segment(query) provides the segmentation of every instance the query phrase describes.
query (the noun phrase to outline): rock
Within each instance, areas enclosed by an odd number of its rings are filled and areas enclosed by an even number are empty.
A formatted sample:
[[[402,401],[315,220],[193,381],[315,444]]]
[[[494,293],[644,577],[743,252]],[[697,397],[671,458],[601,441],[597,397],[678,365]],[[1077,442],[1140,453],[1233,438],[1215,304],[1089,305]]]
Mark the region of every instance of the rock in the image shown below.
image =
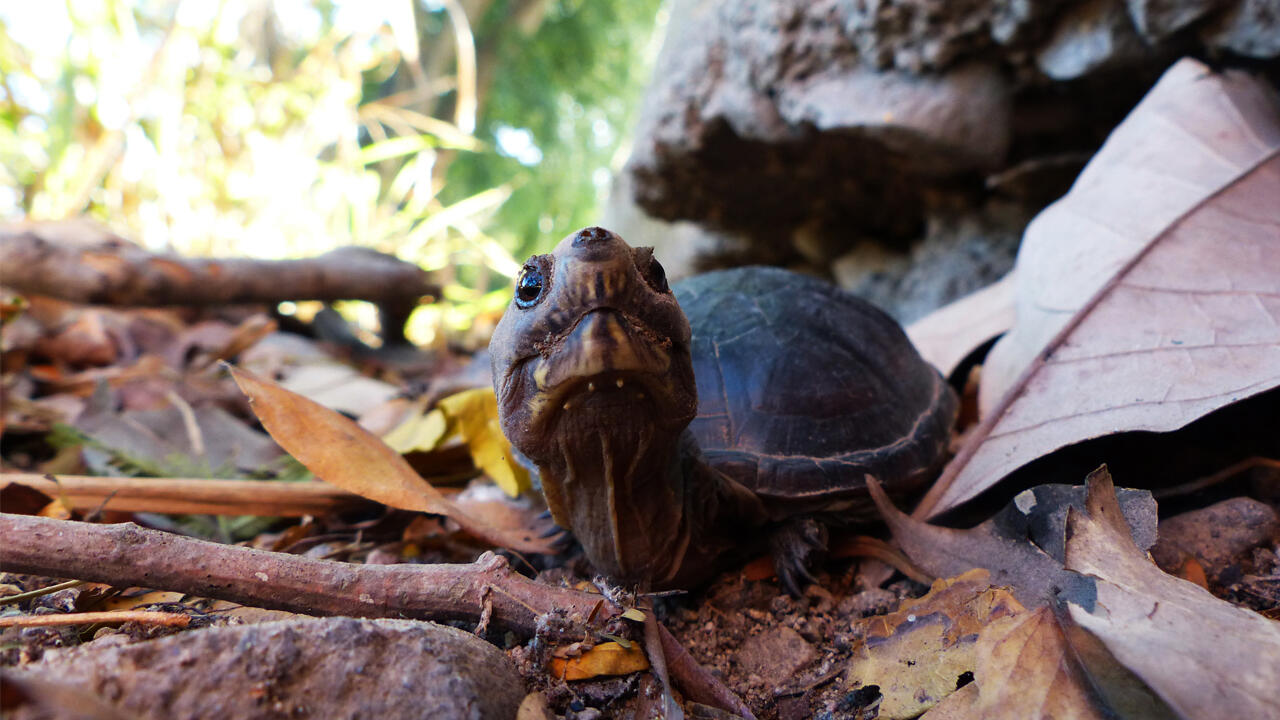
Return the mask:
[[[994,66],[973,62],[940,75],[919,76],[900,71],[879,72],[860,66],[842,71],[822,73],[777,89],[777,109],[782,119],[794,127],[811,126],[822,132],[850,133],[863,137],[904,158],[903,167],[905,171],[930,176],[953,174],[973,169],[992,169],[1003,163],[1010,139],[1010,100],[1006,80]]]
[[[1008,145],[1009,94],[1003,75],[988,63],[963,63],[940,75],[918,76],[902,71],[878,72],[860,61],[855,41],[842,31],[847,3],[789,0],[722,2],[688,0],[675,6],[667,38],[639,121],[634,152],[628,163],[637,202],[648,213],[663,220],[694,219],[710,227],[786,242],[793,228],[809,223],[892,237],[912,236],[921,228],[921,174],[936,175],[990,169],[1001,164]]]
[[[781,625],[749,639],[744,643],[737,656],[736,661],[748,674],[753,674],[767,681],[768,686],[773,687],[791,678],[803,667],[816,657],[816,652],[798,632],[786,626]]]
[[[46,654],[40,662],[13,670],[16,677],[69,685],[96,695],[133,717],[167,719],[285,717],[469,718],[514,717],[525,694],[522,681],[503,653],[467,632],[431,623],[405,620],[360,620],[348,618],[311,619],[203,629],[133,644],[97,648],[92,644]]]
[[[1204,43],[1210,47],[1260,59],[1280,57],[1280,6],[1273,0],[1240,0],[1234,7],[1206,25],[1201,34]]]
[[[905,252],[890,250],[867,242],[832,262],[831,270],[838,284],[886,310],[901,323],[908,324],[949,302],[995,282],[1012,268],[1021,236],[1021,229],[1030,218],[1024,207],[1011,203],[991,206],[983,213],[938,214],[930,217],[924,239]]]
[[[1138,32],[1150,41],[1155,42],[1167,38],[1193,23],[1210,12],[1221,8],[1229,4],[1230,0],[1126,0],[1128,11]]]
[[[1051,79],[1061,81],[1079,78],[1101,69],[1137,63],[1150,54],[1150,50],[1136,33],[1121,0],[1091,0],[1067,10],[1057,21],[1049,38],[1036,52],[1037,66]]]
[[[947,302],[956,295],[918,293],[911,260],[922,257],[986,258],[1025,228],[999,226],[989,238],[958,232],[951,241],[936,230],[960,212],[980,217],[993,196],[1022,204],[1022,217],[1034,216],[1073,179],[1078,157],[1089,158],[1178,54],[1216,49],[1266,58],[1280,54],[1273,0],[674,0],[666,39],[640,111],[633,150],[619,192],[631,192],[627,223],[610,222],[631,241],[660,246],[659,256],[680,274],[739,264],[775,264],[843,280],[902,318],[917,316],[922,302]],[[981,283],[951,282],[964,270],[956,268],[944,284],[974,287]],[[994,269],[1004,261],[968,263]],[[665,223],[645,226],[643,215]]]
[[[1271,506],[1248,497],[1236,497],[1199,510],[1183,513],[1160,522],[1158,540],[1151,550],[1152,557],[1160,567],[1169,572],[1177,571],[1187,557],[1194,557],[1201,565],[1210,579],[1216,578],[1243,553],[1266,542],[1280,534],[1280,517]]]

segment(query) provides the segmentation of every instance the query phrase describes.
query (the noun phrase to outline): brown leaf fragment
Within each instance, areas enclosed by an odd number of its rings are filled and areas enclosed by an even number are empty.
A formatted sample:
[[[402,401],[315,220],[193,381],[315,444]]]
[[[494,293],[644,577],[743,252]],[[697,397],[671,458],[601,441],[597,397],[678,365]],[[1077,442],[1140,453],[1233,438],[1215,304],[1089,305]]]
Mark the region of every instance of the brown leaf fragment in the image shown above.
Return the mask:
[[[1044,485],[1024,491],[996,515],[973,528],[958,529],[932,525],[908,516],[895,508],[875,480],[869,480],[868,485],[872,498],[892,533],[895,544],[921,569],[936,577],[951,577],[977,567],[990,571],[993,585],[1008,586],[1021,603],[1032,608],[1043,606],[1062,596],[1077,598],[1084,602],[1093,596],[1092,579],[1064,570],[1062,562],[1063,535],[1068,507],[1084,505],[1084,488],[1059,485]],[[1147,491],[1122,490],[1124,513],[1141,545],[1148,548],[1155,540],[1155,503]]]
[[[980,399],[984,419],[916,510],[916,516],[934,516],[972,498],[1024,464],[1070,444],[1122,431],[1173,431],[1221,407],[1280,386],[1280,201],[1280,99],[1264,81],[1241,72],[1214,73],[1194,60],[1183,60],[1172,68],[1105,143],[1066,196],[1039,215],[1028,228],[1016,264],[1016,323],[986,357]]]
[[[291,455],[322,479],[357,494],[393,507],[448,516],[470,534],[487,542],[525,552],[551,554],[552,540],[535,537],[533,532],[500,530],[462,510],[414,471],[402,457],[378,438],[338,413],[244,370],[228,366],[236,382],[249,398],[254,411],[272,437]]]
[[[1162,572],[1132,543],[1116,500],[1110,474],[1103,468],[1090,475],[1086,512],[1069,512],[1065,566],[1095,578],[1098,602],[1090,609],[1074,604],[1068,605],[1072,620],[1102,641],[1109,652],[1143,681],[1181,717],[1198,719],[1276,717],[1280,692],[1280,625],[1255,613],[1218,599],[1202,588]]]
[[[966,673],[973,672],[975,643],[985,627],[997,619],[1022,612],[1024,608],[1004,589],[991,587],[988,574],[981,570],[974,570],[959,577],[935,582],[929,593],[921,598],[904,602],[899,610],[884,616],[874,616],[860,620],[855,628],[863,631],[865,639],[854,651],[846,673],[848,690],[877,684],[882,694],[879,718],[911,718],[917,716],[957,689]]]

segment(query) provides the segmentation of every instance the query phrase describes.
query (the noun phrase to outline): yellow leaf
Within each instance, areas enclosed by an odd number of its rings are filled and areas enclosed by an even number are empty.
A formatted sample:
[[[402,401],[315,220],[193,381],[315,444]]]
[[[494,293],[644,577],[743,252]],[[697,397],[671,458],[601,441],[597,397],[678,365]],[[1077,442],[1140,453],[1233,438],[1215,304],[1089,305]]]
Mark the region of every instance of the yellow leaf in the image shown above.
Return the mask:
[[[512,450],[501,430],[497,409],[496,398],[491,388],[477,388],[454,394],[440,400],[437,407],[447,419],[450,434],[457,434],[468,446],[475,464],[500,487],[512,497],[532,487],[528,471],[515,460]]]
[[[382,440],[393,449],[402,454],[417,451],[425,452],[435,449],[446,434],[447,422],[443,412],[437,408],[423,415],[413,415],[384,436]]]
[[[643,651],[637,646],[627,648],[615,642],[605,642],[592,648],[576,658],[563,658],[553,657],[550,664],[553,676],[566,680],[582,680],[600,676],[623,675],[648,669],[649,663]]]
[[[644,612],[636,608],[630,608],[625,611],[621,615],[623,618],[637,622],[642,622],[645,620],[645,616]]]
[[[548,540],[535,537],[532,532],[502,530],[466,513],[417,474],[402,456],[381,440],[341,414],[244,370],[227,365],[240,388],[249,398],[251,407],[265,428],[281,447],[320,478],[362,496],[393,507],[449,516],[470,534],[489,543],[525,552],[550,553],[553,548]]]

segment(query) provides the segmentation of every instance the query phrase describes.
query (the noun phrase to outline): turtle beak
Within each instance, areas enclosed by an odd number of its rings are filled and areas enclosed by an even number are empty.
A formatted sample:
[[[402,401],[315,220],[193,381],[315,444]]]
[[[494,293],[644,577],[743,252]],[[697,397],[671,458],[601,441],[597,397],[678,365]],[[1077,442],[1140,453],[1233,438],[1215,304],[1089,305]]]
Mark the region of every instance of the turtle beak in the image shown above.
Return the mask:
[[[547,422],[558,413],[584,404],[605,403],[615,406],[653,402],[664,416],[675,410],[670,376],[672,366],[671,341],[661,337],[617,311],[599,308],[585,314],[573,329],[552,352],[536,359],[532,375],[537,390],[528,397],[529,416],[535,426]]]

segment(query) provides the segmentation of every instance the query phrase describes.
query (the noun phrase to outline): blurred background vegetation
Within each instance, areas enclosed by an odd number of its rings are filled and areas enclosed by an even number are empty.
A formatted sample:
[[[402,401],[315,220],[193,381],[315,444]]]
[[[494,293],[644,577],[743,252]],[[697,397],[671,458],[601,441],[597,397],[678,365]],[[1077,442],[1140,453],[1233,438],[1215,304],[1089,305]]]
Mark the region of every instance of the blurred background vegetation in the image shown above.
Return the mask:
[[[658,0],[50,0],[0,5],[0,220],[53,220],[89,215],[151,249],[197,254],[285,257],[310,255],[347,243],[374,247],[439,272],[446,287],[444,302],[419,310],[408,330],[419,343],[439,342],[499,313],[509,297],[510,279],[526,255],[544,249],[575,227],[589,224],[627,150],[634,108],[650,70],[666,14]]]

